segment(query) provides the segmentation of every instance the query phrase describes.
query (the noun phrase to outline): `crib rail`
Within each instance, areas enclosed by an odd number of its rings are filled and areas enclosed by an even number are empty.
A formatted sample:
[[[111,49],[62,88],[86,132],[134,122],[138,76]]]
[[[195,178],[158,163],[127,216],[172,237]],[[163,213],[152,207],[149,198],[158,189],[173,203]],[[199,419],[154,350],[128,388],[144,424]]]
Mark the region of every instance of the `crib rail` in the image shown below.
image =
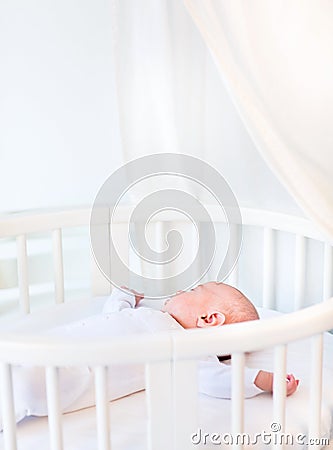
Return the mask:
[[[0,217],[0,238],[11,237],[33,233],[48,231],[55,229],[71,227],[77,227],[89,224],[90,213],[90,209],[84,207],[82,208],[72,208],[70,209],[34,211],[15,213],[10,214]],[[103,216],[101,216],[101,221],[103,221]]]
[[[54,210],[32,211],[8,214],[0,217],[0,238],[17,236],[23,234],[47,231],[58,228],[77,227],[89,224],[91,210],[87,207]],[[328,240],[318,229],[315,225],[305,218],[270,211],[247,208],[241,208],[242,220],[243,224],[283,231],[322,241]],[[117,220],[125,223],[128,219],[129,206],[124,205],[117,208]],[[219,222],[225,220],[221,216],[219,207],[212,205],[206,205],[208,211],[212,220],[218,219]],[[109,221],[109,213],[108,208],[101,208],[99,215],[101,224],[105,223]],[[168,220],[173,221],[179,221],[179,215],[175,212],[171,210],[168,214]],[[201,219],[206,221],[206,215]],[[152,218],[153,221],[160,221],[157,219]]]
[[[268,347],[275,347],[274,412],[274,420],[281,425],[283,433],[285,421],[285,373],[286,343],[292,341],[313,336],[312,365],[314,379],[310,399],[311,419],[309,425],[309,436],[319,436],[320,428],[321,400],[322,332],[333,327],[333,298],[320,304],[281,317],[255,322],[248,322],[226,326],[216,330],[189,330],[171,333],[159,333],[152,339],[151,335],[127,336],[106,341],[101,339],[82,340],[78,339],[69,341],[60,337],[37,337],[30,334],[18,335],[0,334],[0,377],[1,395],[6,426],[5,435],[8,449],[15,449],[15,434],[12,385],[10,366],[20,364],[27,364],[46,367],[50,431],[53,449],[62,450],[62,430],[59,404],[57,367],[69,365],[90,366],[95,368],[96,396],[98,421],[99,449],[109,449],[109,427],[107,419],[105,369],[108,364],[142,363],[147,365],[147,389],[148,411],[150,415],[149,427],[150,449],[181,450],[193,448],[189,440],[190,432],[197,429],[196,404],[197,399],[196,374],[196,361],[204,356],[212,354],[232,354],[233,363],[232,412],[232,432],[237,433],[244,433],[244,409],[243,386],[244,358],[245,352],[258,350]],[[162,411],[159,407],[161,396],[161,382],[164,390],[162,397],[167,400]],[[172,447],[169,438],[166,442],[167,435],[174,436]]]
[[[90,212],[89,208],[79,208],[74,209],[13,214],[0,218],[0,238],[16,238],[17,248],[17,263],[21,313],[26,314],[30,312],[29,277],[29,260],[27,250],[27,238],[31,233],[44,232],[49,232],[53,243],[53,254],[55,303],[61,303],[65,300],[63,251],[62,232],[69,227],[89,226]],[[298,217],[277,213],[243,208],[241,211],[243,219],[243,225],[260,227],[264,230],[263,249],[263,307],[273,308],[275,300],[275,270],[276,248],[276,232],[281,231],[291,233],[295,236],[295,270],[294,293],[294,306],[296,310],[303,306],[306,279],[307,239],[314,239],[325,242],[325,237],[308,220]],[[326,242],[324,254],[323,287],[323,298],[327,300],[333,293],[333,250],[331,245]],[[93,295],[101,295],[110,293],[110,283],[103,277],[92,257],[92,277],[91,282]],[[110,211],[107,207],[101,209],[95,216],[95,226],[101,228],[101,233],[110,223]],[[123,206],[117,210],[118,226],[123,226],[128,221],[129,207]],[[213,206],[208,205],[207,209],[212,219],[222,223],[224,219],[220,217],[220,211]],[[157,247],[161,246],[160,233],[162,229],[161,222],[153,218],[152,221],[156,220],[156,239]],[[237,284],[238,276],[238,264],[228,278],[229,284]],[[167,220],[179,222],[179,217],[171,210]],[[236,223],[233,227],[237,229]],[[159,267],[160,272],[163,267]]]

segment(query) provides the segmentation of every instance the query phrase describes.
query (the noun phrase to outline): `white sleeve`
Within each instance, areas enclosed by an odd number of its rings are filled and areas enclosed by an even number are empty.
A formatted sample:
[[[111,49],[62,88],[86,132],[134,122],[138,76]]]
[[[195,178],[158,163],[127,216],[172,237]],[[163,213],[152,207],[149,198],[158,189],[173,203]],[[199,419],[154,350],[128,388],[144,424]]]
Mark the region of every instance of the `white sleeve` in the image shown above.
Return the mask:
[[[135,308],[135,295],[129,292],[123,291],[113,286],[112,292],[104,304],[102,312],[105,313],[117,312],[123,309],[128,308]]]
[[[227,399],[231,398],[232,375],[231,366],[220,362],[219,362],[217,358],[199,362],[199,392],[210,396]],[[245,398],[249,398],[264,392],[253,383],[258,373],[258,369],[252,369],[245,367]]]

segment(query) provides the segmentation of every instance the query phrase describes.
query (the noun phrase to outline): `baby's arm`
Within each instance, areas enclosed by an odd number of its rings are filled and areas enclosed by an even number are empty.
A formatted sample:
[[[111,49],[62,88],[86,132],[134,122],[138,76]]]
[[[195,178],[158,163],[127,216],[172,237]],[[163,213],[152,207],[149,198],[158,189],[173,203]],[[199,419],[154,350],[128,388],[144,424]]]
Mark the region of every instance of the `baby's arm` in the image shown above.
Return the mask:
[[[215,397],[229,399],[231,398],[232,374],[231,370],[231,365],[227,365],[216,361],[213,358],[206,361],[200,361],[199,366],[199,392]],[[245,398],[249,398],[258,395],[264,391],[273,392],[273,373],[255,369],[246,368],[245,369]],[[286,392],[288,396],[293,394],[297,389],[299,382],[293,375],[287,375],[286,379],[287,385]]]
[[[273,373],[260,370],[257,375],[254,381],[255,385],[264,391],[273,392]],[[286,395],[288,396],[293,394],[297,389],[300,380],[296,380],[293,374],[288,374],[286,377],[286,381],[287,385],[286,390]]]

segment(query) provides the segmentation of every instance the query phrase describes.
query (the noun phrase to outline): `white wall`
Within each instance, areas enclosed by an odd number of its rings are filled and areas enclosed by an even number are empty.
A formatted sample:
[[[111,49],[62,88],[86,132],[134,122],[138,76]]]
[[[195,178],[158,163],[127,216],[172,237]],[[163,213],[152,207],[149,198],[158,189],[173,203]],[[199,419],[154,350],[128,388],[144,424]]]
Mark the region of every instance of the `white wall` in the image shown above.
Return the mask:
[[[112,15],[112,1],[38,0],[27,2],[23,0],[1,0],[0,10],[0,211],[6,211],[77,204],[88,204],[92,202],[98,189],[108,175],[122,163],[114,90],[111,19]],[[298,208],[258,155],[228,97],[210,57],[207,61],[208,82],[205,87],[207,109],[204,113],[206,136],[204,143],[209,155],[208,161],[219,169],[229,182],[241,204],[301,214]],[[184,150],[189,154],[194,138],[192,134],[185,143],[183,138]],[[197,33],[189,17],[188,29],[192,33]],[[198,45],[203,45],[198,34],[195,38]],[[185,107],[179,97],[180,110]]]
[[[109,1],[76,1],[56,0],[17,1],[5,0],[0,3],[0,151],[0,210],[15,210],[92,202],[99,186],[116,165],[121,163],[114,110],[112,79],[112,64],[110,14]]]

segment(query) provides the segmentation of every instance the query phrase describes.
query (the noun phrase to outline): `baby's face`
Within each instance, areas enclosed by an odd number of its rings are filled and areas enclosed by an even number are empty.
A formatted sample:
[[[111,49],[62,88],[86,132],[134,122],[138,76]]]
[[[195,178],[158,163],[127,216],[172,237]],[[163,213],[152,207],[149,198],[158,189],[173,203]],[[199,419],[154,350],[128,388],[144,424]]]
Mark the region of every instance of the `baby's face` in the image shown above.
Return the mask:
[[[210,282],[199,286],[187,292],[180,291],[177,294],[166,301],[162,309],[163,312],[167,312],[185,328],[193,328],[197,327],[198,318],[205,316],[210,305],[213,304],[217,296],[220,300],[222,292],[226,289],[226,285],[214,282]]]

